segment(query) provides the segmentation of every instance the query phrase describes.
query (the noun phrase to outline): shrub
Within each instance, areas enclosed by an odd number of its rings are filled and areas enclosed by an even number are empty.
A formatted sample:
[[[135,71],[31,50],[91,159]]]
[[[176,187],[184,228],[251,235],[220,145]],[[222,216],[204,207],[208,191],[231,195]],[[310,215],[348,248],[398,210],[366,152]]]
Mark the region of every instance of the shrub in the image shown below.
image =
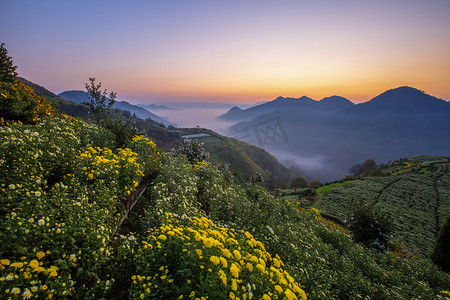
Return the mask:
[[[184,155],[174,157],[170,155],[164,155],[161,157],[162,162],[165,166],[158,175],[152,188],[153,196],[155,200],[155,208],[157,211],[161,211],[173,213],[181,215],[185,214],[190,216],[199,214],[199,208],[196,195],[197,195],[197,182],[198,178],[195,174],[194,171]]]
[[[138,157],[138,161],[142,171],[146,175],[151,175],[155,176],[158,170],[160,153],[157,148],[155,143],[149,139],[143,136],[134,136],[129,146],[131,150],[137,153]]]
[[[361,200],[358,205],[352,209],[349,221],[347,223],[348,228],[351,230],[354,240],[367,246],[375,249],[378,251],[386,251],[390,243],[389,235],[393,228],[393,224],[391,218],[386,212],[382,211],[378,208],[366,204]]]
[[[294,189],[301,188],[306,188],[308,185],[306,179],[305,179],[301,177],[297,177],[292,179],[290,184],[290,188],[296,190]]]
[[[442,270],[446,272],[450,272],[450,217],[449,216],[441,227],[438,234],[432,255],[431,257],[434,263],[439,266]]]
[[[209,157],[209,153],[206,152],[203,147],[203,144],[197,140],[185,139],[184,139],[181,145],[176,149],[172,149],[172,154],[174,155],[178,155],[185,154],[188,160],[191,164],[195,164],[199,162],[204,161]]]
[[[249,232],[240,232],[229,228],[216,226],[210,219],[193,217],[188,219],[179,218],[166,213],[161,227],[150,230],[136,254],[136,274],[132,276],[132,285],[130,291],[130,298],[173,299],[189,298],[230,299],[271,299],[270,296],[288,299],[306,299],[306,294],[284,268],[284,264],[278,256],[273,257],[266,250],[263,244],[255,239]]]
[[[87,185],[104,185],[118,194],[118,195],[125,196],[130,194],[138,184],[140,179],[143,175],[137,161],[137,154],[128,149],[117,149],[117,154],[113,153],[109,148],[90,147],[79,156],[79,161],[74,170],[74,174],[79,181]]]

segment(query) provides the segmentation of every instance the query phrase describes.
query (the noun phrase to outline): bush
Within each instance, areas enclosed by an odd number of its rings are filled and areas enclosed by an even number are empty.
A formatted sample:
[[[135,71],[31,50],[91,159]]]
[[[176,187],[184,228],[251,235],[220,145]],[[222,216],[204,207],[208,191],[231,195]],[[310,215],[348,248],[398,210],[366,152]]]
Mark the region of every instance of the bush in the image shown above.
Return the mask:
[[[296,190],[294,189],[301,188],[306,188],[308,185],[307,180],[302,177],[297,177],[292,179],[290,184],[290,188]]]
[[[305,293],[284,268],[284,264],[278,256],[273,257],[266,250],[263,244],[255,239],[249,232],[239,232],[229,228],[216,226],[210,219],[193,217],[188,219],[182,219],[166,213],[162,224],[159,228],[151,229],[136,254],[136,274],[131,277],[133,281],[130,291],[130,298],[135,299],[141,298],[162,299],[200,298],[219,299],[271,299],[269,295],[287,299],[306,299]]]
[[[140,179],[143,175],[137,161],[137,154],[128,149],[117,149],[117,154],[113,153],[109,148],[89,147],[86,151],[81,154],[78,161],[79,161],[74,170],[74,173],[77,179],[84,184],[94,186],[98,184],[103,185],[121,196],[126,196],[130,194],[138,184]]]
[[[393,228],[393,224],[389,215],[378,208],[374,208],[372,205],[366,205],[362,200],[356,207],[352,209],[350,218],[347,224],[353,235],[353,239],[357,242],[361,243],[368,247],[374,248],[378,251],[386,251],[390,244],[389,236]]]
[[[129,146],[131,150],[137,153],[138,157],[138,161],[142,171],[146,175],[151,175],[155,176],[158,170],[160,153],[157,148],[155,143],[149,139],[143,136],[134,136]]]
[[[203,147],[203,144],[197,140],[185,139],[184,139],[182,143],[177,149],[173,149],[172,152],[173,155],[179,155],[184,154],[192,165],[202,161],[204,161],[209,157],[209,153],[206,152]]]
[[[450,272],[450,217],[447,217],[446,221],[441,227],[438,234],[432,255],[431,257],[434,263],[441,268],[444,272]]]

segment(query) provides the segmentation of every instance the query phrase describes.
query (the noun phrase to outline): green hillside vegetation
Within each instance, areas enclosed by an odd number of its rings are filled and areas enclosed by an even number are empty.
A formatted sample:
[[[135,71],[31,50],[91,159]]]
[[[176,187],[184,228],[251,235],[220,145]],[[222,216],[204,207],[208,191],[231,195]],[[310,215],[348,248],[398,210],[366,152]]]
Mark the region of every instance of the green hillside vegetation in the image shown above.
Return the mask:
[[[105,128],[54,112],[37,95],[29,95],[29,88],[13,81],[0,86],[0,105],[16,102],[18,107],[36,100],[39,106],[28,105],[32,111],[20,110],[20,116],[27,115],[26,123],[11,118],[14,114],[2,110],[0,122],[0,214],[2,221],[0,228],[0,292],[3,298],[21,299],[186,299],[444,299],[450,295],[450,277],[436,268],[431,262],[418,257],[406,258],[390,252],[380,253],[354,243],[346,231],[323,218],[316,209],[301,209],[251,182],[239,186],[216,165],[201,160],[192,165],[184,154],[173,154],[162,151],[147,137],[138,135],[129,140],[126,148],[115,148],[115,136]],[[27,98],[14,98],[16,94],[22,95],[21,89],[26,90]],[[10,89],[19,91],[11,95]]]
[[[181,133],[185,136],[200,134],[204,135],[194,138],[202,142],[205,150],[210,153],[210,161],[216,164],[227,163],[230,169],[234,170],[240,181],[247,181],[256,173],[261,174],[265,186],[271,189],[275,188],[278,182],[288,182],[294,177],[300,175],[299,171],[289,169],[280,164],[275,158],[263,149],[238,140],[220,135],[210,130],[199,128],[192,129],[182,129]]]
[[[381,177],[363,177],[357,180],[323,186],[317,190],[318,200],[314,206],[325,214],[344,222],[348,220],[350,211],[361,200],[365,203],[378,207],[392,216],[394,221],[393,239],[403,244],[406,252],[415,252],[424,257],[429,258],[432,252],[437,233],[447,217],[450,216],[450,185],[449,158],[436,156],[418,156],[397,161],[380,166],[377,170],[382,172],[385,176]]]
[[[46,98],[48,102],[60,112],[67,114],[71,116],[85,118],[85,120],[88,116],[88,109],[81,105],[63,99],[39,85],[20,77],[17,78],[24,84],[32,88],[36,95]]]
[[[131,113],[114,108],[111,112],[111,119],[121,119],[132,122],[141,134],[151,138],[156,144],[160,148],[168,151],[182,143],[182,135],[186,135],[198,133],[206,133],[211,136],[199,140],[204,143],[205,150],[210,153],[210,160],[216,164],[227,163],[232,170],[236,173],[238,180],[242,182],[247,180],[256,173],[260,173],[264,180],[264,185],[270,188],[274,188],[279,181],[289,182],[292,177],[298,176],[298,172],[286,168],[282,165],[271,155],[264,150],[252,145],[220,135],[210,130],[199,128],[176,128],[172,126],[168,128],[162,124],[149,119],[143,120],[139,118],[132,118]],[[50,104],[60,112],[87,120],[89,119],[88,109],[82,105],[62,99],[43,87],[19,77],[19,80],[33,89],[37,95],[44,97],[48,100]]]

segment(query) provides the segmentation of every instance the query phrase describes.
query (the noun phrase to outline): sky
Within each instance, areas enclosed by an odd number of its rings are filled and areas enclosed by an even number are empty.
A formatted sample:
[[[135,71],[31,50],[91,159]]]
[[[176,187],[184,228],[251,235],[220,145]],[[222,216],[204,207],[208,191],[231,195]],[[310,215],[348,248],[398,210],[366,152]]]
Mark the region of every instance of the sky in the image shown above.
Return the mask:
[[[340,95],[356,103],[367,101],[386,90],[406,85],[420,89],[439,98],[450,100],[450,0],[379,0],[375,1],[355,0],[266,1],[244,0],[210,1],[182,0],[140,1],[136,0],[120,1],[3,0],[0,15],[0,42],[4,43],[18,68],[18,74],[56,93],[75,89],[84,90],[84,85],[91,76],[102,82],[102,87],[117,92],[119,100],[126,100],[132,103],[146,103],[211,101],[237,103],[249,103],[272,100],[279,96],[290,97],[308,96],[316,100],[333,95]]]

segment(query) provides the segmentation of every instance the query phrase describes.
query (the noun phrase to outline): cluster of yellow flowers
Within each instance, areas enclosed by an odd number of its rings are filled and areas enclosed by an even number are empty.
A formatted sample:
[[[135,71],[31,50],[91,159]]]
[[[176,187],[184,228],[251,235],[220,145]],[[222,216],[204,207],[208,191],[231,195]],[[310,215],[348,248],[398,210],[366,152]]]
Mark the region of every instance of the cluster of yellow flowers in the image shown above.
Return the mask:
[[[199,161],[201,162],[197,162],[196,164],[191,165],[192,169],[196,170],[197,169],[201,167],[208,167],[209,165],[208,163],[204,161]]]
[[[141,135],[137,136],[134,136],[129,146],[132,150],[138,154],[138,161],[141,167],[141,170],[147,175],[154,172],[158,170],[160,154],[155,143],[146,137]]]
[[[25,300],[35,296],[44,294],[46,297],[51,299],[55,293],[55,291],[49,288],[53,283],[60,276],[58,267],[53,265],[47,268],[42,260],[45,256],[51,254],[50,250],[46,252],[40,251],[35,254],[36,258],[28,258],[24,256],[20,258],[20,261],[12,262],[8,259],[0,259],[1,274],[0,283],[6,283],[7,288],[3,291],[6,294],[22,295]],[[73,291],[74,281],[70,280],[70,274],[68,284],[63,283],[63,287],[66,287],[66,290],[62,292],[62,295],[70,295]],[[25,281],[29,286],[23,288]]]
[[[132,138],[132,143],[137,143],[146,145],[149,149],[156,150],[156,145],[154,142],[147,138],[141,135],[137,135]]]
[[[316,220],[320,221],[322,219],[320,211],[315,208],[312,208],[308,210],[309,212],[315,216]]]
[[[251,233],[218,226],[205,217],[200,218],[196,217],[185,219],[166,213],[164,223],[158,228],[151,229],[147,239],[143,241],[137,255],[138,268],[141,272],[133,276],[132,296],[144,298],[165,295],[169,295],[173,298],[188,297],[194,295],[199,299],[203,297],[213,299],[225,295],[230,299],[306,299],[305,293],[283,267],[283,263],[278,255],[273,256],[267,252],[263,244],[255,239]]]
[[[138,184],[138,181],[143,175],[138,162],[138,155],[129,148],[123,149],[117,149],[117,154],[113,153],[111,149],[105,148],[93,147],[89,147],[86,151],[81,154],[77,166],[78,170],[85,181],[98,180],[106,180],[110,181],[117,180],[119,187],[123,189],[126,194],[130,194]]]

